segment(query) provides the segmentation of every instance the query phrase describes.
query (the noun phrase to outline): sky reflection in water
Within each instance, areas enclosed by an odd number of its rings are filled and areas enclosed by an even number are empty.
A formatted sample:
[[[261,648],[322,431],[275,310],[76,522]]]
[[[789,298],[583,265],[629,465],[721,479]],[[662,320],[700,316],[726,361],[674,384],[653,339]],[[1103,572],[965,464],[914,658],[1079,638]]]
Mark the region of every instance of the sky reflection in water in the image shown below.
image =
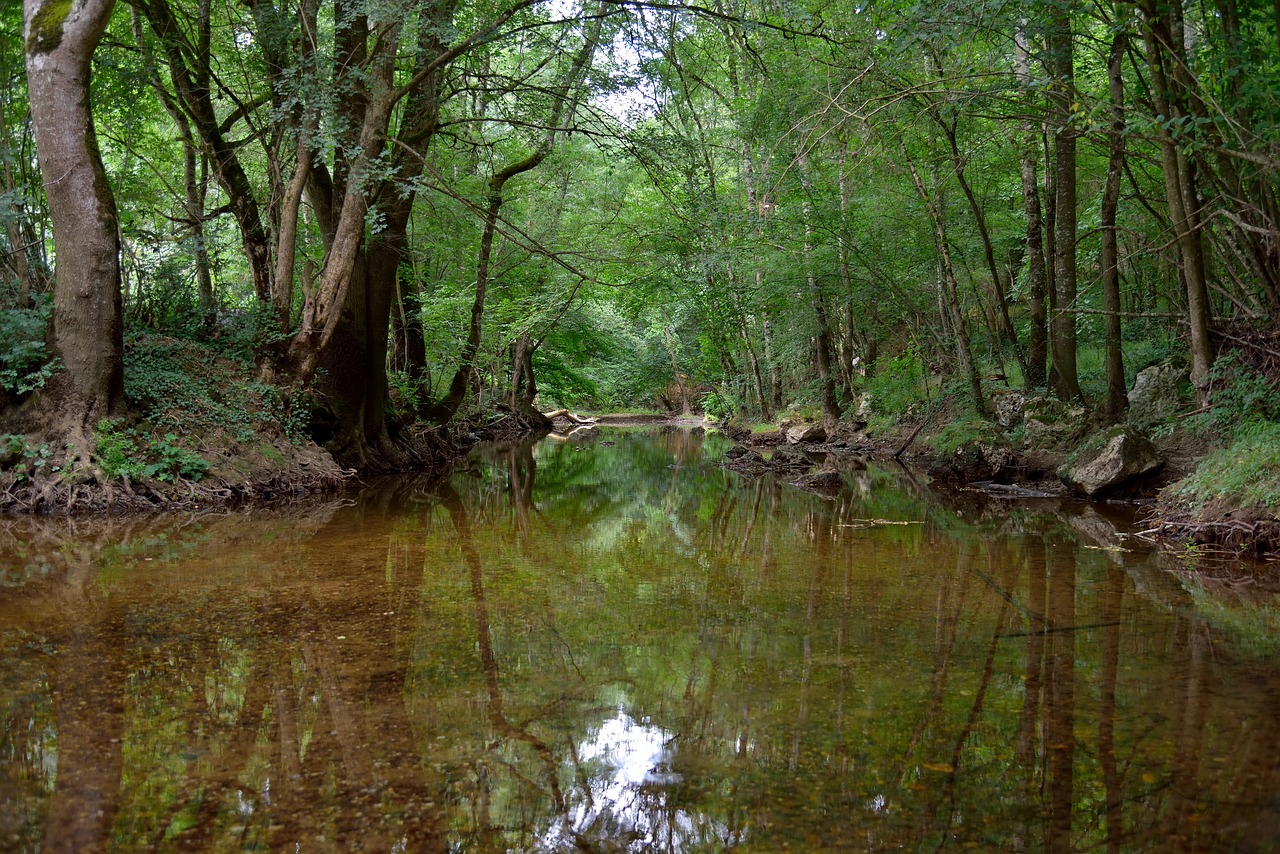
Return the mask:
[[[1280,626],[1269,574],[1219,566],[1200,576],[1120,535],[1127,520],[1081,503],[1002,504],[972,493],[944,496],[906,475],[841,460],[846,489],[825,499],[767,478],[748,482],[714,465],[725,444],[699,432],[630,430],[486,450],[444,484],[403,478],[373,485],[356,499],[179,520],[9,520],[0,529],[0,850],[725,851],[933,849],[1024,850],[1276,850],[1280,832]]]

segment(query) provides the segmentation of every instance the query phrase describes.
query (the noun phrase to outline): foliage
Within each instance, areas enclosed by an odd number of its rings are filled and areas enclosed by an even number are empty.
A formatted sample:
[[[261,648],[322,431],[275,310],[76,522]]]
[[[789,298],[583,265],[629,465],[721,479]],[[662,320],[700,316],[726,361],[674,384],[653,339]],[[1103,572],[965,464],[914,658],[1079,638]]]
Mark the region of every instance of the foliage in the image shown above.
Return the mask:
[[[989,421],[969,416],[951,422],[929,439],[930,446],[939,453],[945,455],[952,454],[960,448],[979,442],[997,446],[1008,445],[1008,440],[996,425]]]
[[[23,435],[5,434],[0,436],[0,469],[12,470],[16,482],[20,482],[47,468],[52,472],[60,471],[60,467],[53,463],[53,452],[47,443],[30,444]]]
[[[142,479],[151,478],[164,482],[180,479],[199,481],[209,469],[209,463],[198,455],[182,446],[174,433],[157,436],[145,434],[132,427],[125,427],[122,419],[102,419],[94,432],[95,446],[94,459],[108,476],[118,478]]]
[[[1251,422],[1238,428],[1230,444],[1203,459],[1192,475],[1179,482],[1172,490],[1172,495],[1199,510],[1215,500],[1237,507],[1264,508],[1274,513],[1280,511],[1280,422]]]
[[[45,344],[45,337],[52,311],[52,300],[44,299],[34,308],[20,308],[0,309],[0,388],[22,395],[42,387],[57,369],[59,361],[50,355]]]
[[[879,362],[875,374],[867,380],[866,389],[870,395],[874,412],[897,413],[906,411],[911,405],[923,399],[924,388],[923,366],[919,357],[909,351]]]
[[[1211,373],[1212,395],[1209,411],[1198,417],[1201,424],[1222,432],[1247,431],[1266,422],[1280,422],[1280,391],[1272,381],[1255,369],[1240,360],[1233,352],[1217,360]]]
[[[147,419],[163,428],[188,433],[225,430],[235,442],[249,443],[257,432],[278,430],[295,442],[303,440],[309,412],[306,399],[300,396],[287,400],[281,387],[255,380],[245,381],[243,363],[219,360],[214,352],[198,345],[169,338],[139,337],[130,342],[126,350],[125,369],[125,392]]]

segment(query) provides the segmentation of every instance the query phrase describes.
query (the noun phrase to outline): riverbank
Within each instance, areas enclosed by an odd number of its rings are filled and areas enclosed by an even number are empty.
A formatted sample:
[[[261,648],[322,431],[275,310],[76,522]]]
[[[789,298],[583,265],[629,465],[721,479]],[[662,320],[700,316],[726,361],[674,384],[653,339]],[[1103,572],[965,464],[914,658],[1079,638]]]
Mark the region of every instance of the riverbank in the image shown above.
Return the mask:
[[[812,420],[786,419],[774,424],[728,424],[725,431],[754,456],[735,455],[728,464],[740,470],[800,470],[794,450],[899,462],[923,473],[940,486],[981,490],[1005,499],[1059,497],[1110,503],[1132,503],[1148,508],[1147,536],[1169,547],[1231,557],[1280,557],[1280,519],[1274,509],[1280,490],[1280,445],[1268,436],[1241,444],[1230,437],[1180,427],[1160,430],[1090,424],[1079,414],[1063,407],[1060,418],[1038,422],[1029,430],[1025,420],[1009,426],[944,410],[924,419],[881,420],[878,430],[863,422],[843,423],[830,433]],[[775,455],[784,449],[776,464],[759,456],[761,452]],[[1140,450],[1124,448],[1126,441]]]
[[[365,473],[337,459],[307,434],[309,414],[306,400],[288,401],[286,391],[261,379],[252,361],[233,359],[195,342],[155,335],[130,342],[126,354],[127,415],[101,420],[72,434],[57,431],[60,412],[42,410],[38,397],[19,408],[6,409],[0,422],[0,514],[139,513],[192,510],[338,493],[360,482]],[[418,469],[441,474],[479,441],[531,430],[529,421],[508,410],[461,418],[444,428],[410,423],[402,413],[394,440]]]

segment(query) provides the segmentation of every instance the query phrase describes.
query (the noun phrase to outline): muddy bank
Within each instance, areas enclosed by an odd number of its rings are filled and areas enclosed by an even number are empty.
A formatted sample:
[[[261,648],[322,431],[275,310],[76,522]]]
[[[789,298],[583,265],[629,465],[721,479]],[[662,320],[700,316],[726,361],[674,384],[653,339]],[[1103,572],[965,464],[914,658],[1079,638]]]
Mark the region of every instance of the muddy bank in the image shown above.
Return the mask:
[[[119,433],[138,460],[108,462],[109,448],[101,433],[96,436],[98,450],[86,459],[65,446],[55,450],[43,437],[8,437],[14,446],[0,461],[0,514],[139,514],[267,504],[313,496],[331,496],[366,485],[368,474],[339,464],[329,451],[312,441],[270,430],[255,433],[215,431],[185,438],[198,449],[199,466],[182,471],[145,462],[156,440],[130,427]],[[424,425],[405,427],[397,439],[405,458],[417,462],[403,471],[439,478],[479,442],[546,433],[548,428],[507,412],[495,412],[442,428]],[[112,474],[111,465],[128,463],[129,474]],[[167,447],[178,448],[177,439],[170,435]]]

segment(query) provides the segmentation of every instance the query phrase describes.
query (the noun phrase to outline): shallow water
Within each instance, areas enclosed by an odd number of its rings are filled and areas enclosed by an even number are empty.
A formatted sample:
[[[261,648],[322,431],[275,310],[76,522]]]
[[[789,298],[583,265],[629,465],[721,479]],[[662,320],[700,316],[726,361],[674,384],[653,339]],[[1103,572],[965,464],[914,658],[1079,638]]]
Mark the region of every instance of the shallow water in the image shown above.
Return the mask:
[[[968,492],[947,497],[900,473],[843,462],[845,490],[826,499],[766,478],[750,482],[715,466],[724,441],[690,431],[603,430],[571,441],[488,449],[444,484],[402,479],[374,484],[355,498],[276,510],[153,520],[11,521],[0,527],[0,850],[641,851],[964,849],[1021,851],[1274,850],[1280,847],[1280,620],[1267,586],[1224,566],[1198,577],[1122,534],[1129,522],[1080,503],[999,503]]]

